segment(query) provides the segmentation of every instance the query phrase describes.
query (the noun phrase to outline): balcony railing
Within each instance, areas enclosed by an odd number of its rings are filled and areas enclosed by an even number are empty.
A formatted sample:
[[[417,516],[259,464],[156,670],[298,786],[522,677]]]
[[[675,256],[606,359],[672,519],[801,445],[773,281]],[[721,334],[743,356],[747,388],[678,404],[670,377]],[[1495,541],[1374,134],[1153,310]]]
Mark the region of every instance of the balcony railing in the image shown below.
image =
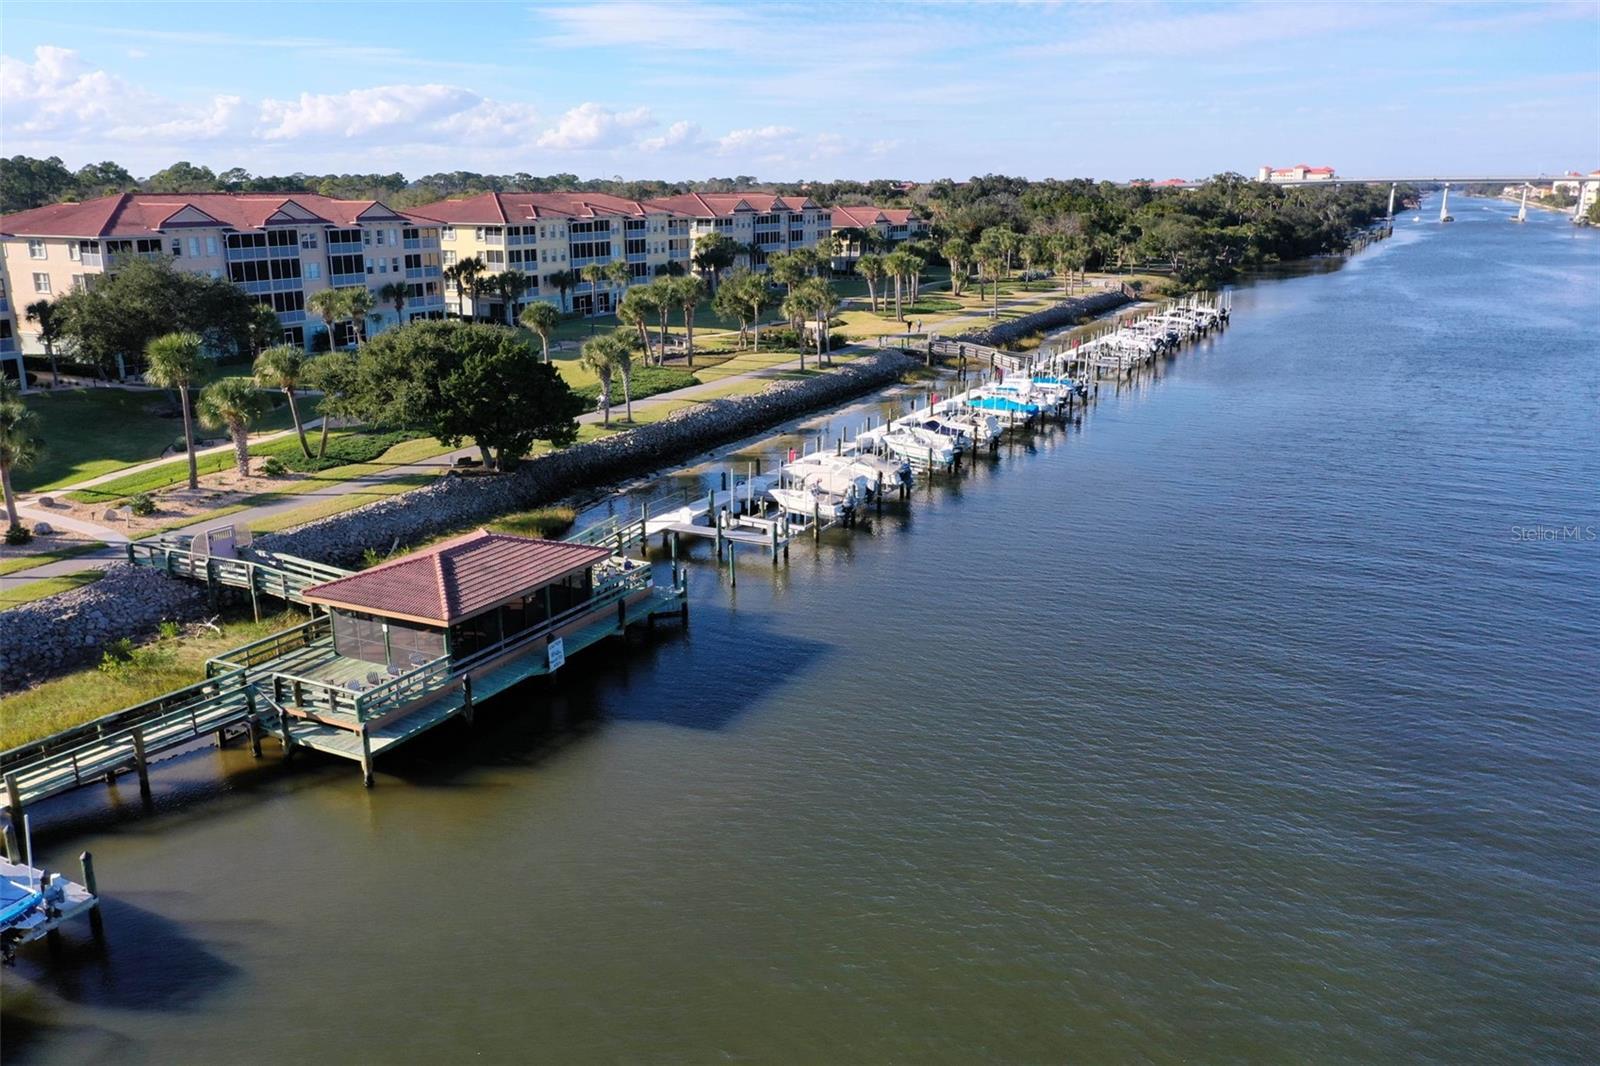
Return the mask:
[[[366,273],[356,273],[354,274],[329,274],[330,283],[334,288],[366,284]]]
[[[12,337],[0,338],[0,353],[13,353],[18,351],[16,338]]]
[[[420,267],[408,267],[405,272],[408,279],[435,278],[441,277],[441,267],[434,265]]]
[[[326,246],[328,254],[363,254],[365,246],[361,241],[338,242],[329,241]]]
[[[225,251],[225,259],[230,262],[269,259],[273,258],[298,259],[301,251],[297,245],[289,246],[273,246],[262,248],[242,248],[228,247]]]

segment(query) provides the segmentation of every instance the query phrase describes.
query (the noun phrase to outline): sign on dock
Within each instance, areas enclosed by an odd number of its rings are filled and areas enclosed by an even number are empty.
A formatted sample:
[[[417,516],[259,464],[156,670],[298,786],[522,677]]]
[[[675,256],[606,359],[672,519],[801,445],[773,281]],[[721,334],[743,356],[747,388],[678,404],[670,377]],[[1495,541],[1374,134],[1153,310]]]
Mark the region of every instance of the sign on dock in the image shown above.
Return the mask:
[[[548,669],[552,673],[564,665],[566,658],[563,638],[555,638],[548,646]]]

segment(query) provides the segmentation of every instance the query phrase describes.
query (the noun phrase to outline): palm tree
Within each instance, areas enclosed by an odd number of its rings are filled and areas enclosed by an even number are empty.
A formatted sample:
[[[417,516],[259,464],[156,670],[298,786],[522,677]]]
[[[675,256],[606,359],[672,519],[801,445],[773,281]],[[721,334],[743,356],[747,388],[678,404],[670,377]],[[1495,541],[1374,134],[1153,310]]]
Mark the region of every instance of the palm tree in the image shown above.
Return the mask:
[[[567,302],[567,292],[576,287],[580,279],[577,273],[569,269],[564,269],[546,276],[546,282],[550,285],[556,286],[561,304],[560,311],[565,312],[570,311],[570,306]]]
[[[980,266],[980,278],[993,282],[994,318],[998,317],[999,282],[1005,269],[1005,243],[998,230],[991,229],[984,232],[974,249],[974,254]]]
[[[598,291],[600,284],[605,278],[605,268],[599,264],[588,264],[582,268],[579,273],[582,280],[590,286],[591,301],[589,314],[592,316],[598,313]]]
[[[354,394],[357,387],[356,370],[356,357],[347,352],[331,352],[307,362],[304,374],[306,384],[322,393],[318,408],[322,421],[317,459],[322,459],[325,455],[331,424],[335,418],[349,418],[357,414]]]
[[[831,363],[831,357],[827,356],[827,333],[828,321],[839,300],[838,293],[828,281],[813,278],[805,281],[798,287],[795,296],[815,320],[819,364],[826,360]]]
[[[910,255],[902,251],[895,251],[884,257],[884,265],[887,272],[894,279],[896,315],[897,320],[903,321],[903,293],[905,280],[910,271]]]
[[[9,529],[18,530],[21,525],[11,471],[26,468],[34,462],[43,449],[43,441],[34,434],[38,414],[25,405],[8,381],[0,378],[0,494],[3,494]]]
[[[496,286],[505,304],[504,313],[505,321],[508,326],[513,324],[516,302],[535,285],[535,278],[521,270],[509,269],[497,276]]]
[[[208,385],[199,396],[197,408],[201,421],[208,426],[227,429],[234,443],[237,469],[241,477],[249,477],[248,437],[250,425],[264,414],[267,408],[265,397],[249,380],[241,377],[227,377]]]
[[[637,330],[647,361],[652,351],[647,330],[647,325],[653,313],[657,310],[656,293],[651,285],[634,288],[625,293],[617,309],[617,317],[625,326]]]
[[[698,277],[671,278],[666,284],[666,288],[683,314],[687,364],[692,370],[694,353],[694,317],[699,304],[706,298],[706,284]]]
[[[1049,260],[1049,252],[1047,239],[1043,234],[1029,233],[1021,238],[1020,247],[1020,252],[1025,270],[1029,272],[1033,271],[1035,267]]]
[[[1001,226],[985,233],[994,232],[1004,252],[1004,266],[1005,276],[1009,277],[1012,265],[1013,258],[1020,249],[1022,241],[1022,237],[1008,226]]]
[[[60,337],[60,324],[56,318],[54,305],[49,300],[40,300],[26,306],[25,315],[27,320],[38,324],[38,336],[45,349],[46,356],[49,361],[52,375],[52,387],[59,386],[59,375],[54,346]]]
[[[377,294],[379,299],[392,305],[395,311],[398,325],[403,323],[403,311],[410,294],[409,285],[401,280],[384,284]]]
[[[888,272],[883,256],[873,253],[862,254],[857,260],[856,268],[865,280],[869,290],[869,298],[872,311],[876,313],[878,309],[878,283],[882,281]]]
[[[146,382],[161,388],[173,388],[179,392],[188,469],[188,487],[196,491],[198,484],[190,395],[190,389],[200,375],[202,342],[197,334],[190,332],[174,332],[155,338],[146,347]]]
[[[544,300],[536,300],[523,308],[519,318],[521,324],[537,334],[541,341],[543,356],[546,363],[550,363],[549,340],[552,332],[560,323],[560,311],[552,304]]]
[[[620,289],[627,289],[632,282],[632,273],[629,265],[624,259],[616,259],[605,265],[604,272],[607,280]]]
[[[646,288],[651,291],[652,301],[658,316],[660,341],[658,363],[664,364],[666,356],[666,349],[669,333],[669,316],[675,304],[673,292],[674,279],[669,276],[654,279]]]
[[[611,407],[611,392],[613,377],[618,368],[618,346],[613,333],[604,333],[591,338],[583,344],[578,365],[596,375],[600,386],[599,401],[603,416],[603,425],[608,426]]]
[[[345,308],[357,333],[358,344],[365,343],[367,336],[367,321],[376,306],[372,293],[364,286],[356,286],[340,290],[344,294]]]
[[[454,290],[457,295],[456,311],[459,318],[463,314],[461,297],[462,287],[459,264],[451,264],[444,267],[441,273],[442,279],[446,286]]]
[[[780,306],[780,310],[796,333],[800,358],[800,370],[805,371],[805,355],[806,343],[800,329],[796,327],[796,323],[803,323],[811,308],[801,292],[786,297]]]
[[[723,233],[714,230],[696,239],[691,260],[707,279],[714,294],[720,273],[733,265],[742,247]]]
[[[768,262],[769,272],[772,278],[785,286],[785,295],[792,295],[795,287],[809,276],[808,266],[798,252],[791,252],[774,255]]]
[[[469,256],[458,261],[456,265],[456,282],[460,293],[470,298],[472,302],[472,319],[476,320],[478,316],[478,301],[482,290],[483,276],[486,272],[486,266],[483,260],[474,256]]]
[[[940,251],[949,264],[951,272],[952,295],[958,296],[961,294],[972,259],[972,245],[961,237],[954,237],[945,242]]]
[[[747,273],[737,277],[734,281],[738,288],[738,300],[749,313],[754,331],[754,350],[759,352],[759,334],[762,311],[771,301],[771,296],[764,278],[752,273]]]
[[[905,262],[909,286],[911,303],[915,304],[920,296],[920,277],[927,264],[926,260],[914,254],[907,252]]]
[[[259,387],[282,389],[286,396],[293,424],[305,458],[312,458],[297,405],[295,394],[305,373],[306,359],[304,350],[298,346],[285,344],[268,348],[258,355],[253,365],[254,379]]]
[[[832,235],[836,242],[840,256],[848,258],[855,254],[855,249],[861,245],[863,232],[859,227],[843,227],[834,231]]]
[[[323,320],[328,337],[330,351],[334,346],[334,324],[347,316],[347,304],[342,290],[334,289],[325,289],[315,293],[306,300],[308,308]]]

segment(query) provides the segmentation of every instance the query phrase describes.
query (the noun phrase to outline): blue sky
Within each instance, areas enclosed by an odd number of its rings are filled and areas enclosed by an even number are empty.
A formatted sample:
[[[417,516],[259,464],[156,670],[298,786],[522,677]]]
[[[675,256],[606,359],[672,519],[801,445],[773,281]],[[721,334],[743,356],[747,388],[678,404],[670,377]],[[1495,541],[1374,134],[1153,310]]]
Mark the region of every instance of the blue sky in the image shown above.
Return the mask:
[[[894,177],[918,179],[1000,172],[1039,177],[1188,177],[1303,161],[1349,174],[1590,170],[1600,167],[1600,3],[1147,3],[642,3],[85,3],[5,0],[0,48],[0,152],[60,156],[70,165],[115,158],[140,175],[179,159],[261,173],[398,170],[414,176],[441,169],[669,178],[751,174],[768,179]]]

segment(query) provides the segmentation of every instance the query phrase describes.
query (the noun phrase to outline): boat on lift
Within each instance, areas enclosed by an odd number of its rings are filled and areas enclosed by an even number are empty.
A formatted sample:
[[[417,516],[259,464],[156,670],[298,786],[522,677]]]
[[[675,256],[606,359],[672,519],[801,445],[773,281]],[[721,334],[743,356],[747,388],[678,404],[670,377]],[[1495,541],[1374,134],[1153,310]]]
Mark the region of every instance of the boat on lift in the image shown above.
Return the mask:
[[[767,495],[782,511],[807,519],[815,519],[826,522],[848,521],[865,498],[863,483],[866,478],[834,477],[834,472],[818,469],[803,469],[792,476],[788,475],[787,470],[779,483],[767,489]],[[831,491],[826,485],[843,483],[844,492]]]
[[[913,479],[913,470],[908,462],[882,457],[853,448],[839,455],[823,452],[817,452],[794,460],[783,467],[790,483],[808,482],[819,485],[827,491],[845,495],[853,485],[862,500],[874,498],[880,480],[885,488],[900,485],[911,486]]]
[[[960,451],[948,436],[916,426],[897,424],[865,432],[858,439],[861,446],[873,450],[882,450],[911,464],[946,466],[954,463]]]
[[[964,450],[972,445],[971,427],[955,419],[947,417],[931,409],[913,414],[894,423],[895,427],[917,428],[943,436],[959,450]]]
[[[1003,426],[994,415],[974,410],[958,400],[946,400],[933,406],[932,411],[934,416],[961,429],[969,440],[981,445],[990,445],[998,441],[1003,433]]]

